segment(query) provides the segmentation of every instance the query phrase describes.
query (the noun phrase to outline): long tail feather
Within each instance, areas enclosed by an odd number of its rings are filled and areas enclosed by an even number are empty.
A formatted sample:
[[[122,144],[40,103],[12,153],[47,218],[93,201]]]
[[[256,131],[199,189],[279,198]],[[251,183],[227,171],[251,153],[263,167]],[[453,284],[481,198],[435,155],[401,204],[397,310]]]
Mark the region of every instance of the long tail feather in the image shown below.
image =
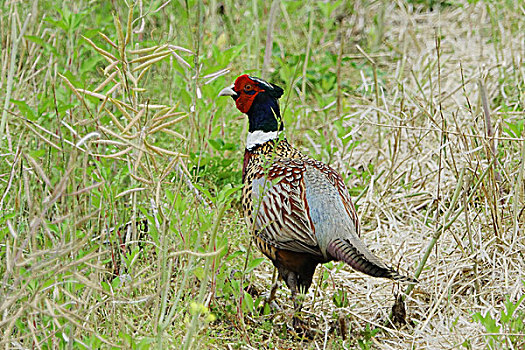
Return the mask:
[[[344,261],[356,270],[374,277],[388,278],[390,279],[404,282],[417,283],[416,279],[404,276],[395,271],[370,252],[360,240],[344,240],[339,238],[332,241],[328,244],[327,251],[330,254],[337,260]]]

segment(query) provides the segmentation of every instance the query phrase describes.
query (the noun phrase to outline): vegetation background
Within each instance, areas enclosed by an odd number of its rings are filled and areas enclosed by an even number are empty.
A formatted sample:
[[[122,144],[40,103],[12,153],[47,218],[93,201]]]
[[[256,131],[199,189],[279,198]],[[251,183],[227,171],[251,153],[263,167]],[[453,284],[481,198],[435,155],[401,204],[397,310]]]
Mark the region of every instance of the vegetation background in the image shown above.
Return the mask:
[[[106,1],[6,0],[0,6],[1,63],[0,90],[0,344],[4,349],[167,348],[240,348],[517,349],[525,347],[525,279],[524,200],[525,3],[521,0],[498,0],[215,1],[171,0]],[[247,122],[230,100],[216,94],[243,72],[263,77],[287,90],[281,102],[289,140],[306,153],[333,166],[344,176],[362,220],[362,237],[376,254],[421,281],[413,289],[362,275],[339,263],[329,263],[318,269],[313,286],[305,299],[305,317],[319,334],[313,340],[296,337],[290,329],[292,309],[287,288],[280,288],[275,306],[263,304],[272,283],[273,266],[253,248],[239,209],[240,173]],[[388,321],[397,294],[406,298],[406,323]]]

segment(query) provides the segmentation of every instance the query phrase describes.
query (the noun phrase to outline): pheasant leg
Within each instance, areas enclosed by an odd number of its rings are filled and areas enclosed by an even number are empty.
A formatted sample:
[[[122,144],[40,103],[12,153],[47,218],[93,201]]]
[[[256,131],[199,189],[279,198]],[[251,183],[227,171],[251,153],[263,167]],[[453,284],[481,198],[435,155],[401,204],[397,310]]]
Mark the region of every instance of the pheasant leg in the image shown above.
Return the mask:
[[[287,271],[285,281],[287,285],[291,291],[291,295],[294,306],[293,326],[297,333],[303,333],[307,328],[307,326],[300,316],[302,305],[302,301],[300,300],[300,296],[298,296],[298,288],[297,277],[295,273]]]

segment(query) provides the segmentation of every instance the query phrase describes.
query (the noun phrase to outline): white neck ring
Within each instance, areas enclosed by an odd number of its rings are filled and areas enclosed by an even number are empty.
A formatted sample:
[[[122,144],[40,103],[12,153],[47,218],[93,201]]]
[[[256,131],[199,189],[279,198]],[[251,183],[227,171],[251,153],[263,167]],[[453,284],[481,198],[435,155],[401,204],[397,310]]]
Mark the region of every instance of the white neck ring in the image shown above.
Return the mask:
[[[280,131],[276,131],[266,132],[260,130],[256,130],[256,131],[248,133],[246,144],[246,149],[251,150],[257,146],[263,144],[268,141],[276,139],[278,139],[280,135],[284,132],[284,130]]]

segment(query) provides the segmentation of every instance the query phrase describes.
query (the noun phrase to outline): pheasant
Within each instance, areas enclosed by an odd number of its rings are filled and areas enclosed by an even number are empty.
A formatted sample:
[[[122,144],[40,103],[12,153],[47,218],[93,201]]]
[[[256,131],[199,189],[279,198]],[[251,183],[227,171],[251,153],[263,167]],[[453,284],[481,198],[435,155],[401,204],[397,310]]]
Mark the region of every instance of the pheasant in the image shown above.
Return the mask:
[[[305,155],[290,145],[285,136],[278,101],[284,92],[282,88],[254,76],[240,75],[232,86],[223,89],[218,96],[230,96],[234,99],[237,109],[248,116],[249,127],[242,170],[243,187],[241,200],[245,218],[253,234],[255,243],[259,250],[272,261],[282,279],[290,289],[296,312],[301,308],[295,296],[299,292],[306,293],[310,286],[317,265],[334,260],[343,261],[356,270],[372,276],[407,282],[417,282],[413,279],[403,276],[388,266],[371,252],[359,238],[359,220],[350,196],[341,176],[329,166]]]

